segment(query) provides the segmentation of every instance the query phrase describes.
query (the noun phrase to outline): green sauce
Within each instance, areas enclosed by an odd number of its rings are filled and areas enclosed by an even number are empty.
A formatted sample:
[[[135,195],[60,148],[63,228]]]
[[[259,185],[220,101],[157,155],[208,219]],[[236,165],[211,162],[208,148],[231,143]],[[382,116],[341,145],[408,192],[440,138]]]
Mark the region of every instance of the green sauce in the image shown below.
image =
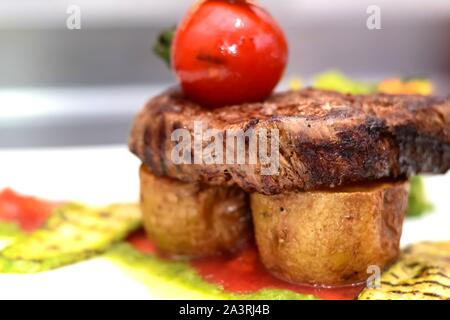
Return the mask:
[[[244,294],[227,292],[217,285],[209,283],[200,277],[194,269],[186,261],[172,261],[161,259],[154,255],[144,254],[136,250],[131,245],[122,243],[115,246],[104,255],[125,269],[126,272],[139,281],[149,287],[151,291],[157,292],[158,298],[175,299],[207,299],[240,300],[254,300],[258,299],[269,300],[312,300],[317,299],[311,295],[304,295],[288,290],[266,289],[253,293]]]

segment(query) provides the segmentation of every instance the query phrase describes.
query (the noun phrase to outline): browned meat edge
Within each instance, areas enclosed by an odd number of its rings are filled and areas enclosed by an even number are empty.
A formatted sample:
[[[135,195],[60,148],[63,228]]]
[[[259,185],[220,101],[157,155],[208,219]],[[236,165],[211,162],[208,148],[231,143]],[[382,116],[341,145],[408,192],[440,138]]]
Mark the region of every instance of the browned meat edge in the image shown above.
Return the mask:
[[[299,91],[276,94],[265,102],[226,107],[214,110],[207,110],[185,99],[177,91],[170,91],[150,100],[135,120],[129,143],[130,150],[140,158],[156,176],[167,176],[189,182],[199,182],[211,185],[227,184],[239,186],[248,192],[259,192],[265,194],[274,194],[294,190],[310,190],[385,179],[397,179],[420,173],[445,173],[450,167],[450,99],[412,95],[386,95],[380,94],[355,96],[311,89]],[[217,132],[224,132],[231,129],[278,129],[280,134],[280,170],[278,175],[263,176],[260,165],[192,164],[175,165],[171,159],[171,152],[176,142],[171,141],[171,133],[178,128],[193,130],[194,121],[201,121]]]

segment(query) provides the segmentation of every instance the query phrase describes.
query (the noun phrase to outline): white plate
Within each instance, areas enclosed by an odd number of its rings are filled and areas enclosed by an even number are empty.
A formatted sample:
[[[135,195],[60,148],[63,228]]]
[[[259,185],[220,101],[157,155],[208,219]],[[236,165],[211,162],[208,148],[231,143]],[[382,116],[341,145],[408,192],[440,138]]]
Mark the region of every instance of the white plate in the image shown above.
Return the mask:
[[[54,200],[75,200],[97,205],[126,201],[138,201],[138,173],[139,161],[123,146],[106,147],[58,149],[50,150],[14,150],[0,151],[0,188],[11,187],[18,192]],[[35,275],[0,275],[0,299],[28,298],[53,299],[147,299],[158,298],[143,285],[128,276],[117,266],[101,257],[56,270]],[[426,240],[450,240],[450,206],[449,197],[450,175],[426,178],[426,186],[429,197],[436,207],[436,212],[420,219],[409,219],[405,222],[401,245]]]

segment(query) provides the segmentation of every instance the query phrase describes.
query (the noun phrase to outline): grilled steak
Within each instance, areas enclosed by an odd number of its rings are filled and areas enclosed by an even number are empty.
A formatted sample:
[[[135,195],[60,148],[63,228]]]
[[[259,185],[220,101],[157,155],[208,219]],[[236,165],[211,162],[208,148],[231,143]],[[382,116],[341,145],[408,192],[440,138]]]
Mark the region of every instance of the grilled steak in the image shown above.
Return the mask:
[[[445,173],[450,167],[450,100],[433,97],[377,94],[355,96],[311,89],[276,94],[263,103],[246,104],[209,110],[185,99],[180,92],[171,91],[152,99],[136,118],[129,143],[130,148],[148,167],[156,176],[168,176],[184,181],[199,182],[212,185],[237,185],[249,192],[259,192],[265,194],[274,194],[294,190],[307,190],[335,187],[359,182],[402,178],[419,173]],[[177,129],[187,129],[194,138],[194,121],[202,121],[203,130],[212,129],[215,134],[228,135],[229,131],[241,129],[245,131],[266,129],[268,135],[274,134],[270,130],[276,129],[279,137],[279,174],[262,175],[263,163],[227,164],[225,160],[220,163],[174,164],[172,152],[179,141],[172,141],[172,133]],[[204,138],[202,142],[204,146],[212,142],[211,138]],[[250,137],[244,140],[246,148],[250,143]]]

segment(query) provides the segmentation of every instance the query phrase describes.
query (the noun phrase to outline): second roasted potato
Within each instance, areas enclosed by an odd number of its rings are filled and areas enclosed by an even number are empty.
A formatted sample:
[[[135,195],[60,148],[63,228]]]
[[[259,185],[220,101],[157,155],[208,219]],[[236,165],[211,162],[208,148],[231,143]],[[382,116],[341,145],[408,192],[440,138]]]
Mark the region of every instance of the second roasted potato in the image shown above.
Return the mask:
[[[233,252],[245,244],[253,235],[248,199],[247,194],[238,188],[230,187],[206,187],[198,184],[181,182],[173,179],[156,177],[149,172],[143,165],[140,170],[141,192],[141,203],[145,228],[149,237],[160,250],[173,255],[192,256],[199,256],[212,255],[223,252]]]
[[[269,271],[279,278],[295,283],[334,286],[353,284],[363,281],[368,277],[367,268],[371,266],[377,266],[382,270],[399,256],[399,244],[404,216],[407,209],[408,191],[408,183],[383,183],[372,185],[325,191],[290,193],[280,195],[268,196],[256,193],[251,195],[251,203],[257,243],[263,263]]]

